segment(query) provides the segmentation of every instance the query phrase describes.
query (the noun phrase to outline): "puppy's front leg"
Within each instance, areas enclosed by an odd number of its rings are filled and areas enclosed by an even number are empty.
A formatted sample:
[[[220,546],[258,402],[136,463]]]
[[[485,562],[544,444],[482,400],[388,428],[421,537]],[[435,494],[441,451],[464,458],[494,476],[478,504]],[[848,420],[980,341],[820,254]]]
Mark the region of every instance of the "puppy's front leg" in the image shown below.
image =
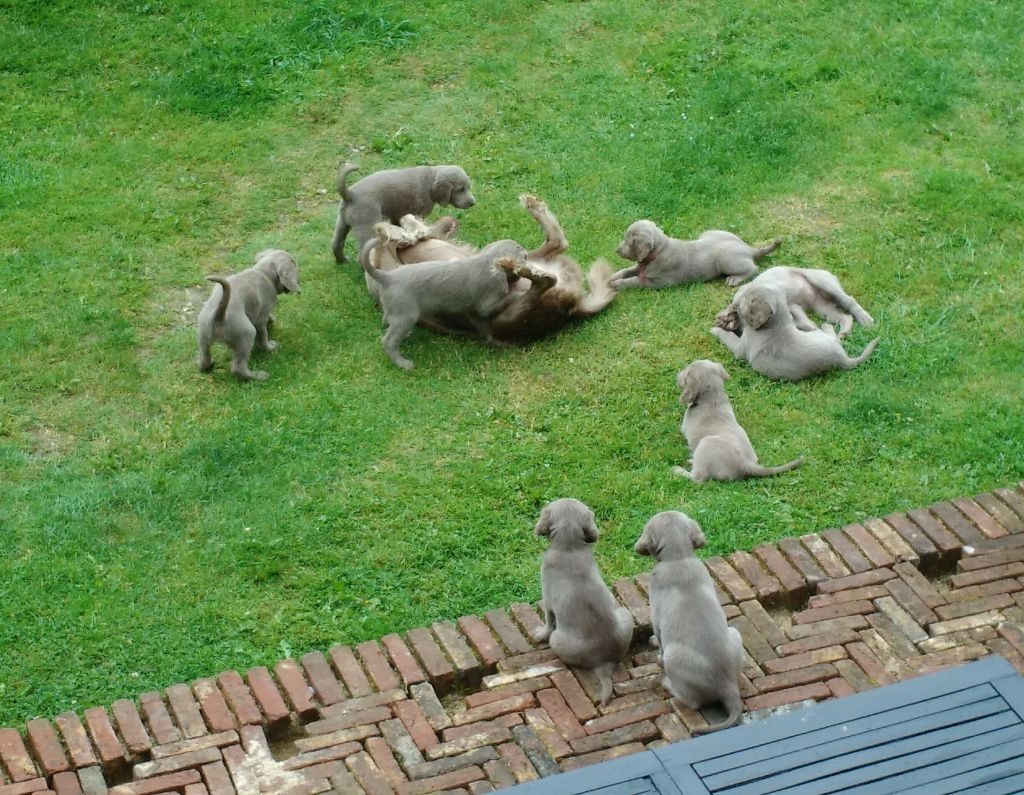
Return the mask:
[[[264,351],[273,352],[279,347],[277,342],[269,339],[268,329],[266,323],[256,325],[257,336],[256,341],[258,346]]]
[[[529,253],[529,257],[543,261],[562,253],[568,249],[569,244],[562,228],[556,218],[550,211],[545,202],[531,195],[524,194],[519,197],[522,205],[535,219],[545,235],[545,242],[538,248]]]
[[[553,612],[548,609],[545,602],[543,611],[545,620],[545,625],[541,628],[534,630],[531,634],[532,639],[538,643],[543,643],[548,641],[552,632],[555,630],[555,617]]]
[[[725,330],[717,327],[711,327],[710,332],[724,344],[738,359],[744,359],[743,348],[743,338],[730,331]]]

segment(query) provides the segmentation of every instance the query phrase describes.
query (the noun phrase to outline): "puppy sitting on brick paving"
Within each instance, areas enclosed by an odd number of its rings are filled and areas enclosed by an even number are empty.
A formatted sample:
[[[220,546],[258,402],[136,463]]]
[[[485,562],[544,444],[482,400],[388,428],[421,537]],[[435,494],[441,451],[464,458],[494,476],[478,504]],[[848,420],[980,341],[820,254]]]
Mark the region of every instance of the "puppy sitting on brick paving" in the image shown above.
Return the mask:
[[[633,618],[627,609],[618,605],[601,576],[595,561],[592,546],[599,538],[594,513],[579,500],[566,498],[551,502],[542,510],[534,533],[550,538],[541,567],[541,582],[545,627],[533,635],[537,642],[549,641],[551,648],[566,665],[593,670],[600,683],[600,705],[605,706],[613,693],[612,674],[615,667],[627,654],[633,635]]]
[[[666,511],[657,514],[647,523],[635,547],[636,553],[653,557],[658,561],[653,569],[649,590],[651,617],[653,631],[652,644],[659,647],[665,675],[663,686],[684,705],[694,710],[719,700],[728,712],[727,720],[695,732],[701,734],[730,727],[738,722],[742,714],[739,679],[743,664],[743,642],[739,631],[728,626],[724,612],[719,604],[711,576],[693,552],[707,543],[699,524],[679,511]]]

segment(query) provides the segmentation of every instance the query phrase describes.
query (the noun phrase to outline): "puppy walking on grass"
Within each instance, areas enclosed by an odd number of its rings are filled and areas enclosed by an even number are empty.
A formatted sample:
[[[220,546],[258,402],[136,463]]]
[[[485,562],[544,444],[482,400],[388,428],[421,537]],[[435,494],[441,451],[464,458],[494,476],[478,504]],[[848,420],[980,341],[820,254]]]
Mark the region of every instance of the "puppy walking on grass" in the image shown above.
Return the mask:
[[[279,344],[269,339],[267,327],[276,304],[278,294],[285,292],[300,293],[297,264],[288,252],[281,250],[265,250],[256,255],[256,262],[253,267],[228,277],[208,276],[207,280],[217,283],[199,314],[197,328],[199,369],[205,372],[214,368],[210,349],[212,342],[223,342],[233,349],[231,372],[241,380],[266,380],[269,374],[264,371],[250,371],[248,361],[253,348],[257,343],[262,350],[275,351]]]
[[[361,263],[367,275],[380,284],[380,298],[387,330],[382,339],[384,349],[393,362],[402,369],[413,369],[414,363],[402,356],[399,346],[423,315],[465,314],[485,339],[492,341],[490,319],[503,310],[514,297],[509,284],[521,275],[525,276],[526,250],[513,240],[501,240],[490,245],[477,254],[464,260],[427,262],[388,271],[379,270],[365,261]]]
[[[718,700],[729,713],[725,721],[694,732],[702,734],[730,727],[738,722],[742,714],[739,679],[743,663],[743,642],[739,631],[728,626],[725,614],[718,601],[711,577],[694,552],[707,543],[699,524],[679,511],[666,511],[657,514],[647,523],[635,547],[635,552],[657,559],[648,589],[653,633],[651,644],[658,646],[665,675],[663,686],[684,705],[695,710]]]
[[[541,585],[544,608],[545,627],[533,636],[537,642],[549,641],[551,648],[566,665],[593,670],[600,683],[599,703],[603,707],[611,697],[613,686],[611,677],[615,667],[627,654],[633,633],[633,620],[629,610],[618,605],[601,576],[595,561],[592,545],[598,540],[598,530],[593,512],[579,500],[565,498],[549,503],[542,511],[535,529],[537,535],[548,537],[550,542],[541,566]]]

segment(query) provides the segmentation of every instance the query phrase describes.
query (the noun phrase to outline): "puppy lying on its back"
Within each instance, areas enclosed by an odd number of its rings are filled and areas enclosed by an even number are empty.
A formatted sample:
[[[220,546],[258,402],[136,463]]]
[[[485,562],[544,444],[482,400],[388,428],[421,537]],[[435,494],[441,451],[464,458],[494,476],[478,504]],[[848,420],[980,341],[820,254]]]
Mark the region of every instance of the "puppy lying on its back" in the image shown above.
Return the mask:
[[[373,237],[373,225],[384,220],[397,225],[403,215],[410,214],[426,217],[436,204],[447,204],[466,210],[475,204],[469,179],[464,170],[457,166],[423,166],[378,171],[358,181],[349,188],[346,184],[347,175],[359,167],[349,163],[341,168],[338,177],[338,189],[340,196],[339,213],[332,244],[332,251],[337,262],[345,262],[344,243],[350,229],[355,231],[358,252]]]
[[[725,275],[728,285],[736,286],[757,271],[756,261],[781,246],[781,239],[759,248],[752,247],[730,232],[715,230],[705,232],[696,240],[680,240],[669,237],[653,221],[641,220],[631,224],[617,250],[620,257],[637,262],[636,266],[620,270],[613,275],[612,286],[617,289],[637,287],[660,288],[691,282],[711,280]]]
[[[242,380],[265,380],[269,375],[264,371],[253,372],[249,369],[248,360],[254,344],[267,351],[274,351],[279,344],[269,339],[267,326],[276,303],[278,294],[284,292],[299,293],[298,267],[294,259],[284,250],[265,250],[256,255],[256,264],[251,268],[228,277],[208,276],[217,285],[199,313],[197,335],[199,352],[198,365],[203,372],[208,371],[214,367],[209,348],[214,341],[228,344],[234,351],[231,372]]]
[[[662,665],[666,675],[662,685],[675,697],[690,709],[697,710],[709,703],[720,701],[729,713],[725,722],[693,732],[698,735],[736,725],[742,713],[739,679],[743,663],[743,642],[738,630],[728,626],[724,612],[719,604],[711,578],[704,565],[693,553],[707,543],[699,525],[685,514],[675,511],[665,511],[654,516],[646,525],[635,547],[636,552],[657,559],[648,588],[654,641],[660,648]]]
[[[598,532],[593,513],[586,505],[576,499],[560,499],[548,504],[542,511],[535,529],[536,535],[547,536],[550,542],[541,567],[541,585],[544,607],[545,627],[533,637],[538,642],[549,641],[551,648],[566,665],[594,670],[601,685],[599,704],[603,707],[610,698],[613,686],[611,678],[615,665],[625,657],[632,639],[633,621],[629,610],[618,605],[601,576],[594,559],[592,544],[597,541]]]
[[[774,475],[799,467],[803,462],[802,457],[776,467],[765,467],[758,464],[756,454],[745,431],[738,423],[723,384],[730,377],[724,367],[717,362],[697,359],[677,374],[677,383],[681,391],[680,403],[687,406],[681,428],[691,452],[692,462],[690,471],[678,466],[672,468],[675,474],[687,477],[698,483],[708,480],[733,480]]]
[[[783,292],[771,285],[750,285],[737,302],[737,310],[743,331],[742,336],[715,326],[710,332],[724,343],[736,357],[747,361],[754,370],[770,378],[796,381],[835,368],[852,369],[867,359],[877,346],[878,337],[871,341],[859,356],[852,358],[847,355],[831,325],[824,322],[819,330],[803,331],[797,328]]]
[[[850,296],[845,292],[836,276],[826,270],[783,266],[768,268],[737,291],[730,305],[716,316],[715,325],[728,331],[742,332],[737,308],[745,292],[755,287],[772,286],[782,291],[798,330],[815,331],[818,327],[807,315],[807,310],[813,310],[830,322],[838,325],[838,337],[843,338],[849,335],[855,320],[863,326],[874,325],[874,319]]]
[[[477,326],[484,337],[491,340],[490,319],[505,308],[513,298],[509,282],[518,276],[526,258],[526,250],[513,240],[502,240],[492,244],[474,256],[458,261],[429,262],[389,271],[378,270],[364,260],[363,265],[365,273],[380,284],[380,299],[388,328],[382,340],[384,349],[395,364],[404,369],[411,369],[415,364],[401,355],[399,345],[424,314],[464,313]]]

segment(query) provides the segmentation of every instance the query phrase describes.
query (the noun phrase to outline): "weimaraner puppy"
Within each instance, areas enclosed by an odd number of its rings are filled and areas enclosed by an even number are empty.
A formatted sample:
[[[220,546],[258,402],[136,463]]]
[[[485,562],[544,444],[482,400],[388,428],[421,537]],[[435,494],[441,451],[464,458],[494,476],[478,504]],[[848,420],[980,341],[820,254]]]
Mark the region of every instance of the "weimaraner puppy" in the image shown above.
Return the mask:
[[[636,552],[656,559],[648,590],[653,632],[652,645],[658,645],[665,674],[663,685],[672,695],[689,708],[695,710],[716,701],[721,702],[729,714],[725,721],[694,732],[702,734],[730,727],[738,722],[742,714],[739,680],[744,657],[742,637],[736,629],[728,626],[724,612],[719,604],[711,577],[694,552],[707,543],[699,524],[683,513],[674,510],[657,513],[646,525],[635,547]]]
[[[599,704],[603,707],[611,697],[613,687],[611,678],[615,667],[627,654],[632,639],[633,621],[630,611],[618,605],[601,576],[595,561],[592,546],[599,538],[594,513],[583,502],[565,497],[550,503],[542,510],[534,532],[549,539],[549,545],[544,555],[541,570],[541,586],[544,609],[545,627],[533,635],[537,642],[549,641],[551,648],[566,665],[594,670],[600,684]]]
[[[781,238],[759,248],[750,246],[737,236],[727,231],[713,230],[705,232],[696,240],[680,240],[669,237],[655,224],[647,219],[633,222],[627,229],[623,241],[616,250],[620,257],[638,263],[613,274],[612,286],[618,289],[644,287],[656,289],[697,281],[706,281],[725,276],[728,284],[734,287],[758,271],[756,261],[781,246]]]
[[[680,403],[686,407],[681,429],[691,453],[692,461],[690,470],[677,466],[672,469],[674,474],[687,477],[698,484],[711,479],[725,481],[775,475],[801,466],[804,458],[798,458],[780,466],[766,467],[760,465],[747,434],[737,421],[723,384],[731,377],[720,363],[708,360],[696,360],[677,374],[677,384],[681,390]]]
[[[879,339],[873,339],[859,356],[852,358],[846,354],[832,325],[824,322],[819,330],[802,331],[796,325],[783,292],[771,285],[750,285],[737,302],[737,311],[743,330],[742,336],[715,326],[710,332],[724,343],[737,358],[747,361],[754,370],[770,378],[795,381],[835,368],[852,369],[867,359],[877,346]]]
[[[729,306],[717,315],[715,325],[728,331],[742,332],[736,305],[745,292],[756,285],[775,287],[783,293],[798,330],[815,331],[818,327],[807,315],[807,310],[816,311],[831,323],[838,324],[838,336],[843,339],[850,334],[854,320],[866,327],[874,324],[873,318],[844,289],[837,278],[827,270],[778,266],[765,270],[747,284],[739,288]]]
[[[410,214],[425,217],[433,210],[435,204],[451,205],[466,210],[476,204],[469,178],[463,169],[455,165],[425,166],[384,170],[373,173],[348,187],[346,181],[348,174],[358,169],[356,165],[347,162],[339,171],[337,186],[340,196],[339,213],[332,243],[332,251],[337,262],[345,262],[344,243],[349,230],[354,230],[359,252],[374,235],[373,226],[383,220],[397,225],[403,215]]]
[[[388,327],[382,341],[384,349],[393,362],[402,369],[413,369],[414,363],[402,356],[398,347],[424,314],[463,314],[471,319],[486,339],[491,340],[490,319],[504,309],[513,298],[510,282],[517,278],[526,262],[526,250],[514,240],[502,240],[493,243],[474,256],[458,261],[436,261],[388,271],[376,269],[366,261],[362,262],[365,273],[379,283],[384,320]]]
[[[199,353],[198,366],[204,372],[214,368],[209,348],[213,342],[223,342],[233,348],[232,373],[242,380],[266,380],[269,374],[264,371],[251,371],[248,364],[249,356],[256,343],[264,351],[275,351],[279,344],[269,339],[267,327],[280,293],[299,293],[298,265],[288,252],[281,250],[266,250],[257,254],[255,265],[251,268],[228,277],[210,276],[205,278],[217,284],[199,313],[197,333]]]

